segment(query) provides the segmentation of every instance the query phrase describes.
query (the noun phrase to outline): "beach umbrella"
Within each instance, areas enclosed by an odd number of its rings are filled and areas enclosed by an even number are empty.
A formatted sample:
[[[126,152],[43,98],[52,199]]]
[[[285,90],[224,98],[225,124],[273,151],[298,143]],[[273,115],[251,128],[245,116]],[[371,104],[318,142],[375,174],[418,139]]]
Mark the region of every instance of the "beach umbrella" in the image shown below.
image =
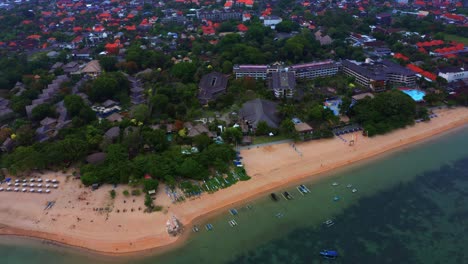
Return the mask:
[[[22,180],[23,184],[24,183],[28,181],[25,179]]]
[[[15,182],[18,183],[19,181],[19,179],[16,179]]]
[[[45,187],[48,188],[50,187],[50,184],[46,184]]]
[[[47,179],[44,181],[49,182],[50,182],[50,179]]]
[[[46,193],[50,193],[50,190],[48,189],[47,188]]]
[[[0,191],[4,191],[4,189],[0,187]]]
[[[19,183],[15,183],[16,188],[18,185],[19,187]]]
[[[31,177],[30,182],[34,182],[36,180],[32,178]]]
[[[11,180],[11,178],[6,178],[5,180],[6,182],[10,182]]]
[[[11,191],[11,188],[9,187],[5,190],[7,191]]]
[[[38,193],[42,193],[42,189],[38,189]]]
[[[27,190],[28,189],[24,188],[23,187],[22,192],[26,192]]]
[[[15,188],[14,191],[17,192],[19,191],[19,188]]]
[[[36,181],[41,182],[42,182],[42,179],[40,178]]]
[[[42,184],[37,184],[37,187],[42,187]]]
[[[58,186],[59,185],[55,184],[54,183],[53,188],[58,188]]]
[[[33,187],[36,185],[32,183],[28,186]]]
[[[35,190],[36,189],[32,188],[31,187],[30,192],[35,192]]]

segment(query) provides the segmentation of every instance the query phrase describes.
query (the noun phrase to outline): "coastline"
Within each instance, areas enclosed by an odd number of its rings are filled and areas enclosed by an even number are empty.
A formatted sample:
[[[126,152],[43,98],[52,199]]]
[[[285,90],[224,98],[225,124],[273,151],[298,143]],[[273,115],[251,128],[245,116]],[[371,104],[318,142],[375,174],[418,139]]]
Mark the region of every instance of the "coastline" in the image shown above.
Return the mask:
[[[287,143],[243,150],[242,154],[247,172],[253,177],[250,181],[238,183],[230,188],[211,194],[205,194],[199,199],[176,204],[172,204],[160,189],[157,199],[168,208],[168,213],[145,214],[144,224],[150,223],[159,224],[157,229],[151,234],[145,236],[143,232],[129,233],[135,237],[128,240],[114,237],[105,233],[106,239],[89,232],[70,231],[66,228],[59,229],[56,233],[41,231],[41,227],[30,223],[30,219],[25,220],[23,226],[21,220],[18,227],[13,225],[15,217],[22,217],[20,209],[17,214],[12,214],[9,224],[4,224],[7,215],[1,215],[0,235],[7,235],[36,238],[56,242],[60,244],[81,248],[88,251],[106,255],[128,255],[133,253],[148,252],[152,254],[167,251],[182,245],[190,234],[190,225],[214,215],[225,209],[266,194],[272,190],[291,185],[306,179],[316,181],[328,176],[325,173],[365,160],[371,159],[383,153],[409,146],[468,124],[468,108],[458,108],[449,110],[440,110],[438,118],[427,123],[420,123],[408,128],[398,130],[389,134],[369,139],[360,137],[352,148],[337,138],[301,143],[295,145],[304,155],[300,156]],[[176,238],[168,236],[165,230],[165,222],[171,214],[175,214],[187,228],[183,235]],[[142,219],[137,217],[129,220],[137,222]],[[48,217],[41,216],[40,220],[44,221]],[[43,225],[52,225],[52,221]],[[26,201],[32,203],[36,201]],[[122,232],[118,236],[126,233]]]

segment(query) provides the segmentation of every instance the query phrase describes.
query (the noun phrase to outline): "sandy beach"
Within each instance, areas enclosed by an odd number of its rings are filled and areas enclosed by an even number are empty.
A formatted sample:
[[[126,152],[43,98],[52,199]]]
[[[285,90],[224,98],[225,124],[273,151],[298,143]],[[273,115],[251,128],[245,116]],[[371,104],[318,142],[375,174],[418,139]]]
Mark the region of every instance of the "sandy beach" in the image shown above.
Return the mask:
[[[338,138],[299,143],[295,144],[296,151],[289,143],[250,148],[241,151],[245,167],[252,180],[240,182],[231,187],[212,194],[204,194],[199,198],[174,204],[164,191],[164,186],[160,185],[154,204],[164,206],[162,211],[149,214],[144,212],[144,196],[123,196],[122,191],[132,189],[127,186],[116,186],[116,199],[111,199],[109,192],[114,186],[106,185],[95,191],[83,186],[80,181],[71,177],[71,172],[51,172],[37,173],[27,177],[38,177],[59,180],[59,188],[51,190],[50,194],[11,192],[0,192],[0,234],[32,237],[49,240],[106,254],[124,254],[157,248],[163,250],[179,246],[191,232],[192,222],[230,207],[237,203],[263,195],[274,189],[306,179],[319,179],[326,176],[325,172],[363,160],[375,157],[379,154],[411,144],[468,124],[468,108],[454,108],[434,111],[438,116],[430,121],[416,124],[405,129],[398,130],[386,135],[367,138],[356,134],[354,146]],[[166,230],[166,222],[174,214],[186,227],[183,235],[176,237],[170,236]],[[55,201],[55,205],[50,209],[44,210],[48,201]],[[349,141],[353,135],[349,134],[342,137]],[[7,188],[4,183],[1,187]]]

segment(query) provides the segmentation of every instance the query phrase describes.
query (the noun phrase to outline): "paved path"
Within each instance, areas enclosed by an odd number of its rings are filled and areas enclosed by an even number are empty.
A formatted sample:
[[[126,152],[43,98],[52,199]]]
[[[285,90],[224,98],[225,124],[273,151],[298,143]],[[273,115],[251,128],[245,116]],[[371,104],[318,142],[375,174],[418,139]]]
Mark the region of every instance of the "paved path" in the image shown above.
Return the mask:
[[[238,149],[239,150],[254,148],[266,146],[272,145],[276,145],[278,144],[294,142],[292,139],[284,139],[286,140],[281,140],[265,143],[258,144],[245,146],[239,146]]]

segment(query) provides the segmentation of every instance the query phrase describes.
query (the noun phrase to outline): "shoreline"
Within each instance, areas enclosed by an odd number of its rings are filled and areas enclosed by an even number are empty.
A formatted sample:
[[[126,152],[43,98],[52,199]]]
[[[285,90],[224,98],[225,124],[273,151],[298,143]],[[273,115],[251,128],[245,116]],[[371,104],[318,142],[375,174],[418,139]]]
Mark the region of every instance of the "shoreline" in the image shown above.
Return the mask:
[[[240,182],[229,188],[212,194],[204,194],[202,198],[194,201],[189,200],[182,203],[172,204],[168,207],[172,213],[178,216],[197,202],[204,202],[206,207],[192,209],[187,213],[181,215],[181,221],[186,228],[184,233],[176,238],[162,239],[162,234],[140,238],[127,245],[129,241],[110,242],[101,240],[76,237],[66,234],[46,232],[9,226],[0,222],[0,235],[33,238],[72,248],[78,248],[85,251],[106,256],[131,256],[135,254],[154,255],[160,254],[179,247],[186,241],[191,234],[191,225],[213,216],[228,208],[262,196],[273,190],[290,186],[306,179],[315,182],[324,178],[328,177],[327,173],[360,162],[377,158],[386,153],[413,145],[465,126],[468,122],[468,108],[457,108],[452,110],[442,110],[446,113],[460,112],[457,120],[446,120],[441,124],[418,133],[417,129],[431,124],[431,122],[400,129],[389,134],[372,138],[362,138],[363,143],[357,141],[357,145],[376,142],[371,149],[352,147],[341,147],[350,153],[349,159],[337,160],[328,164],[324,162],[319,168],[317,164],[308,164],[306,159],[298,158],[296,153],[291,154],[291,148],[287,143],[271,146],[242,150],[242,154],[248,174],[253,177],[250,181]],[[335,138],[295,144],[299,148],[312,148],[318,145],[343,144]],[[258,163],[269,162],[274,165],[277,161],[275,159],[267,160],[270,156],[280,156],[284,155],[286,160],[275,169],[268,168],[268,164],[261,167]],[[405,132],[413,131],[414,135],[392,142],[386,141],[396,135],[405,134]],[[216,200],[220,199],[219,203],[211,204],[207,201],[207,197]],[[336,148],[334,153],[330,151],[329,155],[342,154],[343,151],[336,153]],[[377,138],[383,140],[382,144],[378,144]],[[168,215],[161,216],[165,222]],[[286,171],[293,176],[284,176]],[[310,152],[304,151],[304,158]],[[317,161],[314,156],[308,159]],[[261,177],[268,174],[269,179]],[[265,151],[273,154],[265,155]],[[263,161],[258,157],[264,157]]]

